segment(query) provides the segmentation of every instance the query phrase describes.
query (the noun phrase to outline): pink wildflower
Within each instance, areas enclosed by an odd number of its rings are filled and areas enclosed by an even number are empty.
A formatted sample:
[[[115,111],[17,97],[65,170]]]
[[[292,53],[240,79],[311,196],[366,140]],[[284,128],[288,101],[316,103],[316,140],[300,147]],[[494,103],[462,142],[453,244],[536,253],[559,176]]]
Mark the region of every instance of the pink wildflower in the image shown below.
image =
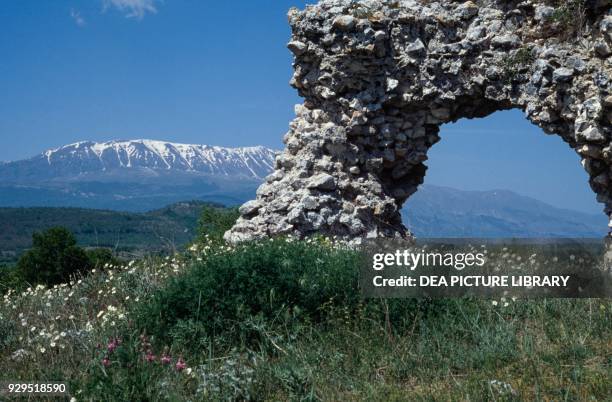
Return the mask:
[[[111,353],[117,348],[118,344],[116,341],[117,340],[113,340],[107,345],[107,349],[109,353]]]
[[[152,351],[149,350],[145,356],[145,360],[149,362],[151,362],[155,361],[156,357],[152,352]]]
[[[164,354],[161,358],[160,360],[162,364],[170,364],[172,360],[170,356],[166,354]]]
[[[110,361],[106,356],[102,361],[102,365],[105,367],[106,367],[110,366],[111,362]]]
[[[187,367],[186,363],[184,361],[180,356],[179,358],[175,366],[175,367],[177,371],[181,371]]]

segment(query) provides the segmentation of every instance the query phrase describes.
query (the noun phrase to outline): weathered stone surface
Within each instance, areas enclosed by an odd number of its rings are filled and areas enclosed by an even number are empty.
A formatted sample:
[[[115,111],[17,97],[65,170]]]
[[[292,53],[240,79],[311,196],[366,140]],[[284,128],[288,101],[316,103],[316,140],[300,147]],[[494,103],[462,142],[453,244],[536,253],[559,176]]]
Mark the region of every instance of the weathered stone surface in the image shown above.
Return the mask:
[[[349,30],[353,28],[355,26],[356,20],[353,16],[349,15],[341,15],[343,16],[338,16],[333,22],[333,27],[336,28],[343,30]]]
[[[553,82],[558,83],[564,82],[568,82],[572,79],[573,75],[573,70],[568,68],[560,67],[562,68],[555,69],[553,72]]]
[[[256,212],[258,211],[258,210],[261,206],[261,202],[257,200],[251,200],[242,205],[239,209],[239,213],[243,216],[250,216]]]
[[[336,189],[336,179],[332,176],[330,174],[322,173],[311,178],[308,183],[307,188],[313,189],[317,189],[330,191]]]
[[[298,56],[302,54],[306,51],[307,47],[308,46],[304,43],[299,41],[290,41],[287,46],[289,50],[293,53]]]
[[[557,134],[580,155],[598,200],[605,204],[605,214],[612,214],[612,126],[612,72],[609,49],[612,44],[612,13],[608,2],[591,2],[580,37],[566,38],[547,31],[554,22],[555,8],[538,0],[507,2],[491,0],[457,2],[401,0],[385,2],[372,0],[323,0],[301,11],[293,9],[288,13],[293,35],[288,47],[295,56],[294,73],[291,83],[304,99],[304,104],[296,107],[296,117],[284,139],[286,150],[276,161],[276,170],[257,191],[257,201],[248,203],[240,209],[241,217],[226,237],[231,243],[287,233],[301,237],[317,232],[350,240],[377,237],[411,237],[401,221],[400,208],[424,180],[428,150],[439,140],[439,126],[463,118],[484,117],[498,110],[516,108],[523,110],[527,118],[548,133]]]
[[[555,8],[550,6],[537,5],[535,8],[534,20],[539,21],[545,21],[549,19],[553,16],[555,12]]]

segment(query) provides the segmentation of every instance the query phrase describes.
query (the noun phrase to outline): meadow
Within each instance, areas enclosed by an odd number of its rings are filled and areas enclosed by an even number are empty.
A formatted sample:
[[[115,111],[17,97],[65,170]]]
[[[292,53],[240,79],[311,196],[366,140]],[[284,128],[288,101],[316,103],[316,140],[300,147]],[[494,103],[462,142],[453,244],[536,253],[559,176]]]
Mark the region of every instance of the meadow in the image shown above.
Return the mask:
[[[359,294],[357,269],[359,253],[326,239],[295,240],[278,239],[232,247],[204,235],[185,252],[166,258],[154,257],[96,269],[66,283],[47,288],[41,285],[18,292],[8,291],[0,303],[0,380],[66,381],[70,389],[67,400],[86,401],[220,400],[303,401],[370,400],[391,401],[435,400],[506,401],[535,400],[594,401],[609,400],[612,394],[612,302],[608,299],[479,300],[475,299],[362,299]],[[495,258],[519,262],[512,250],[506,249]]]

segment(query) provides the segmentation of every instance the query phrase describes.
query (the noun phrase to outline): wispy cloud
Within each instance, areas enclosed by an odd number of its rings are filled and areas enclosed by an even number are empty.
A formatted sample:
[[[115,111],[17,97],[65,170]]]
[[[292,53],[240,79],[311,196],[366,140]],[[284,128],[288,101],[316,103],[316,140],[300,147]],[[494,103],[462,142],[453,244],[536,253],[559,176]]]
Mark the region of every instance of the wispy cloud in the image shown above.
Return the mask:
[[[84,27],[86,25],[86,21],[85,20],[81,15],[79,11],[74,9],[71,9],[70,12],[70,17],[73,19],[77,26],[82,27]]]
[[[157,13],[156,4],[159,0],[103,0],[104,8],[105,10],[109,8],[114,8],[123,13],[126,17],[131,18],[142,19],[148,13],[152,14]]]

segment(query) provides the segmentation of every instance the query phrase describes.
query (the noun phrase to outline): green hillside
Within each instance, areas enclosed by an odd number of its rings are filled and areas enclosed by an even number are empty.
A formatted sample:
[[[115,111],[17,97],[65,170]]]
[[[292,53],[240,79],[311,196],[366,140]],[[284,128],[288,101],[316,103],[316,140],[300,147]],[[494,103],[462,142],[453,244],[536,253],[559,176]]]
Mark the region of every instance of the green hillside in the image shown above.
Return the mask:
[[[179,248],[194,238],[200,213],[205,203],[198,200],[173,204],[164,208],[144,213],[138,213],[76,208],[0,208],[0,262],[12,262],[26,249],[30,247],[33,232],[56,226],[64,226],[74,233],[80,245],[86,247],[106,247],[111,248],[122,254],[134,254],[139,255],[150,252],[170,251]]]

